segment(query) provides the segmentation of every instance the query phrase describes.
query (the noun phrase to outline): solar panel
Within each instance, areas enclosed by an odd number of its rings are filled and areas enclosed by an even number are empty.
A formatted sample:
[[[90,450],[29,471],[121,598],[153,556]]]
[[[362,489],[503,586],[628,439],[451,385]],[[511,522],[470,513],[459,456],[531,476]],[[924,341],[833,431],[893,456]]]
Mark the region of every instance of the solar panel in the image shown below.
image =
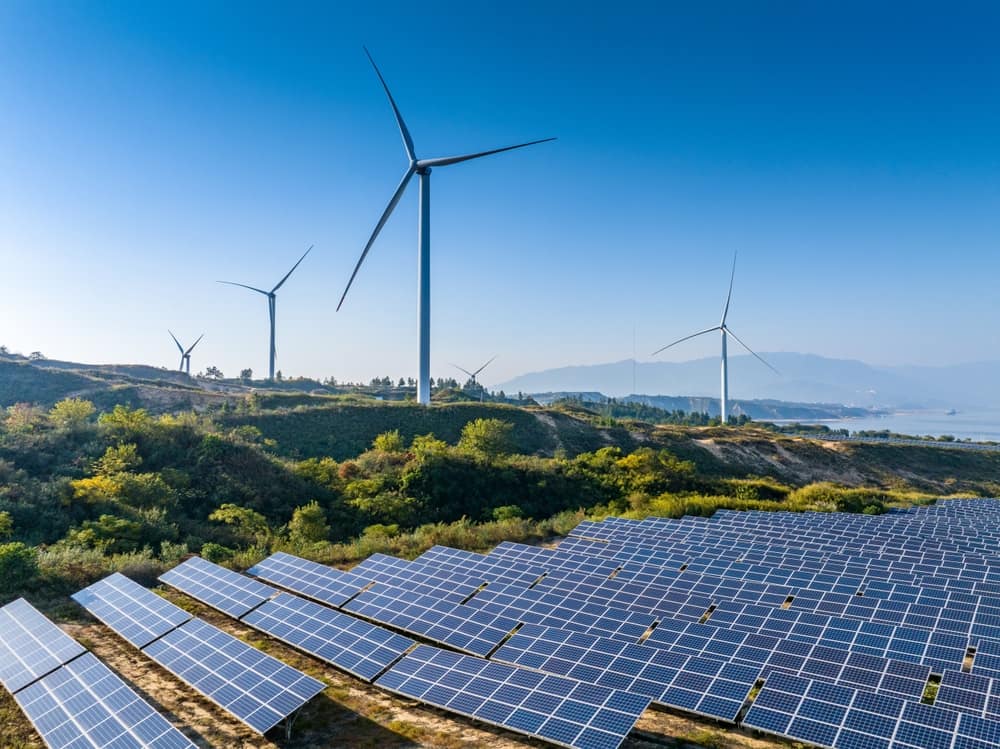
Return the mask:
[[[141,649],[154,640],[192,618],[192,615],[121,574],[115,573],[74,594],[72,598],[97,618],[110,627],[134,646]]]
[[[20,598],[0,608],[0,682],[8,691],[15,693],[60,666],[85,652],[85,648],[70,637],[23,599]]]
[[[277,552],[249,569],[248,574],[335,607],[339,607],[370,585],[370,581],[353,574],[324,565],[306,560],[284,552]]]
[[[247,624],[367,681],[375,678],[416,644],[413,640],[315,603],[283,593],[248,614],[243,620]]]
[[[325,688],[324,684],[201,620],[193,619],[145,647],[143,652],[169,671],[262,735],[300,708]]]
[[[460,714],[564,746],[582,749],[617,749],[649,703],[646,697],[557,676],[552,676],[421,645],[376,681],[376,686]]]
[[[239,618],[274,595],[277,591],[269,586],[198,557],[193,557],[159,576],[159,580],[235,618]]]
[[[196,746],[92,654],[86,653],[15,694],[15,699],[50,749],[119,749],[146,747],[153,749],[192,749]]]
[[[733,664],[720,660],[621,642],[556,628],[525,625],[497,650],[492,659],[573,678],[588,683],[644,695],[654,702],[733,722],[761,674],[760,667]]]
[[[453,603],[400,588],[378,583],[351,600],[343,608],[362,617],[403,630],[475,655],[487,655],[519,624],[516,620],[483,612]]]

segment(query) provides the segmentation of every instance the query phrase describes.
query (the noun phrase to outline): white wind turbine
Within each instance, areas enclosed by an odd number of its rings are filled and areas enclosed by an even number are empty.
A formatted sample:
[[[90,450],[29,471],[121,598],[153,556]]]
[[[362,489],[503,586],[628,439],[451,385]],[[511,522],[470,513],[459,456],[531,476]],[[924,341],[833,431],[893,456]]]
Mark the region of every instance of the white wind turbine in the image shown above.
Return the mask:
[[[418,262],[418,378],[417,401],[425,406],[430,403],[430,176],[431,168],[447,166],[556,139],[550,138],[459,156],[425,159],[418,159],[415,153],[413,141],[386,83],[369,52],[364,49],[385,91],[400,131],[409,162],[408,167],[363,250],[337,307],[340,309],[353,282],[371,247],[401,198],[412,176],[417,173],[419,179]]]
[[[186,350],[170,330],[168,328],[168,332],[180,351],[181,357],[179,371],[186,372],[186,374],[190,375],[190,354],[204,336],[203,334],[188,348]]]
[[[471,372],[468,370],[456,364],[452,364],[452,366],[468,375],[470,378],[474,386],[478,385],[477,376],[490,364],[498,357],[496,355],[492,357],[485,363],[477,369]],[[481,392],[481,401],[484,399],[485,389],[480,386]]]
[[[728,415],[728,374],[727,351],[727,336],[730,335],[751,354],[778,375],[781,373],[750,348],[728,327],[726,323],[732,292],[736,261],[736,253],[734,257],[728,295],[720,324],[715,326],[681,338],[653,352],[652,357],[682,342],[719,330],[721,334],[721,381],[720,416],[722,424],[726,424]]]

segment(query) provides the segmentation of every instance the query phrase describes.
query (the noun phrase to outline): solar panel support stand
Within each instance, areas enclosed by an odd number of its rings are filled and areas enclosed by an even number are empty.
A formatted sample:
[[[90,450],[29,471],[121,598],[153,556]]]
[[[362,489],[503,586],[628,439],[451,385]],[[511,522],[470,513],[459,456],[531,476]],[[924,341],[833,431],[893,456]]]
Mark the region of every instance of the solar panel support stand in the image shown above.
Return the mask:
[[[302,709],[301,707],[288,716],[283,722],[284,726],[285,740],[290,741],[292,737],[293,725],[295,720],[298,716]]]

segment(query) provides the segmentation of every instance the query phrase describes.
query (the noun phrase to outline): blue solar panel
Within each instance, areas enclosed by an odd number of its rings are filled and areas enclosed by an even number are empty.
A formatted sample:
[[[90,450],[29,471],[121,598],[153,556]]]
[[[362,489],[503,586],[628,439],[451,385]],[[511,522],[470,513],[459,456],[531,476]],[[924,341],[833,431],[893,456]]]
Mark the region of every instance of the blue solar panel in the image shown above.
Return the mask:
[[[307,560],[282,552],[277,552],[249,569],[248,574],[335,607],[341,606],[369,585],[370,581],[353,574]]]
[[[23,599],[20,598],[0,608],[0,682],[10,692],[16,692],[67,662],[85,652],[85,648],[70,637]]]
[[[262,734],[296,711],[324,689],[324,684],[267,655],[236,638],[197,618],[168,633],[145,648],[144,653],[256,731]]]
[[[426,646],[419,646],[374,683],[378,686],[441,708],[565,746],[583,749],[617,749],[649,703],[647,697],[555,676],[548,676]]]
[[[277,593],[276,590],[253,579],[227,569],[198,557],[193,557],[158,577],[161,581],[235,618],[239,618]]]
[[[375,678],[416,644],[413,640],[315,603],[283,593],[248,614],[242,621],[253,627],[315,656],[367,681]]]
[[[100,620],[137,648],[143,648],[152,641],[192,618],[192,615],[121,574],[115,573],[74,594],[72,598]]]
[[[196,746],[94,656],[87,653],[15,694],[16,701],[51,749],[66,749],[148,747],[152,749],[192,749]]]

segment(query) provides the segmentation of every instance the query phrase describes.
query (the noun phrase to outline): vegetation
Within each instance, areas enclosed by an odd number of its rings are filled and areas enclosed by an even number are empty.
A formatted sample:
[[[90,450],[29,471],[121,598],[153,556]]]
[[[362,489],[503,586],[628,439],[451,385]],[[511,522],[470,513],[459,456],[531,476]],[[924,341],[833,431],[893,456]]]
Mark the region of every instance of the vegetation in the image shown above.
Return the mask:
[[[740,428],[656,426],[634,421],[610,426],[600,414],[473,403],[442,404],[429,409],[403,403],[373,405],[341,400],[322,405],[288,405],[281,394],[254,396],[210,415],[187,412],[157,415],[122,403],[103,410],[84,398],[66,398],[46,407],[26,402],[7,407],[0,422],[0,602],[25,592],[60,597],[115,569],[151,583],[159,571],[191,552],[234,566],[246,566],[274,550],[284,549],[329,563],[348,564],[377,551],[410,557],[437,543],[484,551],[502,540],[534,541],[565,533],[585,517],[710,515],[719,508],[882,512],[888,504],[926,501],[929,495],[961,490],[985,492],[1000,483],[1000,456],[912,447],[851,446],[847,460],[856,474],[848,487],[827,477],[839,470],[841,455],[815,443],[781,437],[746,426]],[[978,483],[955,478],[978,470]]]

